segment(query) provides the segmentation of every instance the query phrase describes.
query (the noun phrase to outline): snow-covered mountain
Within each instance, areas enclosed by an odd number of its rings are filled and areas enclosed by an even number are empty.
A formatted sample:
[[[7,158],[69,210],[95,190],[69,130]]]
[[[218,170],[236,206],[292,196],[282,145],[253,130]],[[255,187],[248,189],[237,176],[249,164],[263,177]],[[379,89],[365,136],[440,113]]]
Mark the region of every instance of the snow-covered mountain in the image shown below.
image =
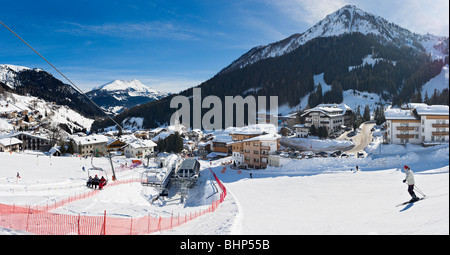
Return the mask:
[[[83,130],[89,130],[94,120],[84,116],[65,105],[59,105],[30,95],[26,96],[19,95],[12,92],[3,91],[0,95],[0,133],[4,132],[8,133],[13,130],[19,130],[23,128],[31,130],[37,130],[39,126],[40,131],[47,132],[44,130],[49,130],[57,128],[65,131],[71,133]],[[24,117],[21,113],[16,117],[4,117],[11,113],[16,112],[20,113],[23,111],[28,111],[28,121],[24,121]]]
[[[86,97],[69,85],[64,83],[49,73],[39,68],[33,68],[8,64],[0,64],[0,92],[5,91],[18,95],[27,97],[41,99],[49,104],[54,104],[67,107],[79,113],[85,117],[92,118],[103,116],[103,113],[89,101]]]
[[[115,114],[122,112],[126,108],[130,108],[142,104],[163,98],[169,95],[169,93],[154,90],[143,84],[138,80],[135,79],[131,81],[116,80],[100,86],[96,87],[87,93],[86,94],[95,102],[109,112]]]
[[[31,70],[30,68],[26,67],[13,65],[7,64],[3,64],[1,65],[0,66],[0,82],[1,82],[8,86],[9,88],[14,89],[15,87],[20,85],[20,83],[17,78],[17,74],[20,72],[27,70]]]
[[[443,59],[448,53],[448,48],[449,42],[448,37],[437,36],[429,34],[423,35],[419,35],[388,21],[381,17],[366,12],[352,5],[347,5],[331,14],[309,29],[305,32],[300,34],[295,34],[283,40],[264,46],[258,46],[252,49],[221,71],[223,73],[255,63],[263,59],[281,56],[291,52],[313,39],[321,37],[339,36],[358,32],[365,35],[373,35],[383,44],[392,43],[398,47],[405,46],[413,47],[421,51],[425,51],[431,55],[433,59]]]

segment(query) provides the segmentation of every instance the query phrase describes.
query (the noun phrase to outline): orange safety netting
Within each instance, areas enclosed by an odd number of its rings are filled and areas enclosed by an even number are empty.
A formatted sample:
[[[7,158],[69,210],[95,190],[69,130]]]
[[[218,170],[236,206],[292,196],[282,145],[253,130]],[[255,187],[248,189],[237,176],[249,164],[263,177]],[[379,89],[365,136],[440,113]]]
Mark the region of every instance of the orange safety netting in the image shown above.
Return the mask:
[[[76,195],[56,202],[52,205],[40,206],[35,207],[0,204],[0,226],[12,229],[21,230],[31,233],[41,235],[138,235],[167,230],[174,228],[207,213],[214,212],[219,205],[224,201],[226,194],[226,188],[210,168],[210,170],[222,191],[219,199],[215,200],[208,208],[183,215],[171,215],[171,217],[154,217],[150,215],[142,217],[129,218],[108,217],[105,211],[103,216],[71,215],[53,213],[48,211],[66,204],[96,195],[99,191],[93,190],[80,195]],[[132,180],[118,181],[108,185],[111,186],[134,182],[140,182],[140,179],[130,179]]]

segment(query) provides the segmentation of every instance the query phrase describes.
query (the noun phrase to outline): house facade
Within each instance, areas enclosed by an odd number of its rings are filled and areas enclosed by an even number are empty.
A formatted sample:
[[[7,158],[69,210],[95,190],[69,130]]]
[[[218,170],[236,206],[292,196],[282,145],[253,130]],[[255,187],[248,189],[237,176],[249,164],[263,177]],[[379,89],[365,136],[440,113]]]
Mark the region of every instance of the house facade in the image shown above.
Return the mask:
[[[388,108],[385,112],[386,121],[385,128],[386,130],[384,138],[386,143],[403,144],[409,143],[416,144],[430,144],[449,143],[449,106],[435,105],[430,106],[425,104],[409,104],[403,106],[400,108]]]
[[[231,144],[233,152],[232,157],[237,166],[241,166],[242,165],[251,168],[257,169],[261,169],[266,168],[269,162],[269,154],[278,150],[279,148],[279,143],[280,135],[273,133],[261,135],[255,135],[251,138],[235,141]]]
[[[307,138],[310,130],[311,129],[304,124],[298,124],[293,126],[294,131],[297,138]]]
[[[232,154],[232,158],[236,165],[240,165],[244,164],[244,143],[241,141],[248,139],[256,137],[263,134],[265,132],[259,131],[246,131],[242,132],[236,131],[238,132],[234,132],[230,133],[232,139],[231,146]]]
[[[244,153],[243,157],[244,159],[244,164],[251,168],[258,169],[262,169],[266,168],[269,162],[269,153],[277,151],[279,148],[279,143],[280,135],[271,133],[272,134],[268,134],[259,136],[248,139],[242,141]]]
[[[10,152],[8,151],[18,152],[20,149],[22,145],[22,141],[19,140],[19,139],[12,137],[7,137],[3,138],[0,138],[0,152]]]
[[[126,158],[134,158],[143,159],[148,155],[153,155],[154,151],[154,147],[158,146],[153,141],[149,140],[136,140],[134,141],[129,143],[125,146],[124,147],[124,153]]]
[[[48,151],[54,144],[52,146],[50,139],[46,137],[41,136],[23,132],[20,132],[15,134],[12,136],[22,141],[23,143],[24,150],[31,150]]]
[[[74,144],[75,144],[74,149],[74,151],[82,156],[89,156],[93,154],[103,156],[107,154],[107,144],[109,140],[106,136],[102,135],[92,135],[88,136],[72,136],[71,139]]]

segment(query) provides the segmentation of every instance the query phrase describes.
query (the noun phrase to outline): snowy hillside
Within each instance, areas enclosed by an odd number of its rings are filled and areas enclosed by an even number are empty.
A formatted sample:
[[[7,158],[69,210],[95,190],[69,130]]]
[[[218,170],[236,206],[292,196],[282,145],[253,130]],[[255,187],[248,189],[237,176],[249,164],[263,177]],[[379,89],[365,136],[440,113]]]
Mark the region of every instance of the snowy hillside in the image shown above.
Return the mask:
[[[441,73],[432,79],[423,86],[421,91],[422,97],[424,100],[426,93],[430,98],[433,94],[435,89],[439,92],[443,92],[441,91],[446,88],[449,89],[449,66],[447,63],[442,69]]]
[[[1,82],[5,83],[8,87],[13,88],[18,85],[18,82],[16,78],[17,73],[24,70],[30,70],[30,68],[26,67],[19,66],[6,64],[2,64],[1,66],[0,64],[0,82]]]
[[[377,36],[383,43],[393,43],[398,46],[406,46],[416,48],[415,43],[421,44],[427,53],[431,54],[433,59],[443,59],[448,53],[448,38],[429,34],[425,35],[419,35],[409,31],[378,16],[366,12],[352,5],[347,5],[331,14],[303,33],[299,34],[295,34],[283,40],[264,46],[255,47],[235,61],[221,72],[222,73],[238,68],[242,68],[263,59],[281,56],[291,52],[314,38],[336,36],[358,32],[365,35],[371,34]],[[447,53],[443,52],[447,49]]]
[[[32,96],[21,96],[16,94],[5,92],[4,95],[0,95],[0,114],[15,111],[22,112],[20,111],[27,110],[30,112],[35,111],[39,111],[39,115],[42,115],[42,119],[36,124],[41,124],[48,128],[54,128],[61,124],[66,125],[71,130],[80,130],[84,129],[89,130],[94,120],[85,117],[65,106],[57,105]],[[11,131],[14,126],[8,123],[11,121],[0,117],[0,131],[7,132]]]
[[[343,92],[343,103],[352,108],[355,112],[359,106],[361,112],[363,112],[365,106],[368,105],[372,113],[377,107],[380,104],[387,108],[391,103],[384,100],[378,95],[376,93],[362,92],[355,90],[347,90]],[[279,107],[278,112],[284,115],[291,113],[298,110],[304,110],[308,105],[308,99],[310,94],[300,99],[300,104],[294,107],[283,106]],[[322,93],[324,94],[331,89],[331,85],[327,84],[323,78],[324,74],[323,73],[318,75],[313,76],[314,83],[316,88],[320,83],[322,87]]]

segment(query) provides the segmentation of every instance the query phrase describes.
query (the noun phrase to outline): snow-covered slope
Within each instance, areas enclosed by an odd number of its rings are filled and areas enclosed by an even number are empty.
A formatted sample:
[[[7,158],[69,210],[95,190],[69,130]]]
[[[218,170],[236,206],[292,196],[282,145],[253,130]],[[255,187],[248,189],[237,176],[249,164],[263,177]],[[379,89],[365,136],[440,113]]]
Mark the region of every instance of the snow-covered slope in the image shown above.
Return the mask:
[[[139,217],[150,214],[163,217],[192,212],[209,204],[202,200],[215,192],[211,178],[210,167],[224,184],[228,193],[224,201],[215,212],[204,215],[179,227],[157,234],[198,234],[202,235],[219,234],[262,234],[273,235],[296,234],[403,234],[407,235],[422,234],[449,235],[449,165],[448,144],[425,148],[414,145],[404,146],[403,151],[391,150],[387,144],[383,149],[384,154],[372,155],[366,158],[317,158],[300,160],[288,159],[282,167],[270,167],[265,170],[232,170],[228,166],[223,174],[223,163],[230,158],[213,161],[201,161],[201,180],[189,193],[190,201],[183,205],[175,197],[169,197],[165,200],[154,204],[149,203],[155,194],[152,187],[145,187],[138,183],[108,187],[93,197],[64,205],[53,212],[74,215],[102,215],[107,209],[107,215],[124,218]],[[87,190],[84,184],[87,174],[81,168],[90,166],[90,161],[73,157],[52,157],[15,153],[0,153],[2,168],[0,176],[0,203],[22,205],[44,205]],[[397,170],[407,164],[414,170],[417,187],[429,197],[415,204],[396,206],[410,199],[406,185],[402,183],[405,174]],[[145,167],[140,166],[131,170],[117,171],[120,180],[139,178]],[[93,163],[109,171],[110,167],[107,158],[96,158]],[[0,227],[0,234],[28,234],[24,231],[16,231]],[[117,170],[119,165],[132,160],[117,156],[113,162]],[[351,171],[357,164],[361,170],[355,173]],[[14,178],[19,171],[21,179]],[[152,168],[157,164],[150,162]],[[176,187],[170,192],[176,192]]]
[[[425,84],[422,88],[421,95],[422,93],[422,97],[424,100],[427,94],[429,98],[433,95],[434,91],[435,90],[441,93],[445,88],[449,89],[449,66],[447,63],[442,69],[441,73],[435,77]]]
[[[89,130],[94,120],[85,117],[66,106],[63,106],[48,102],[33,96],[22,96],[12,93],[7,92],[0,96],[0,114],[15,111],[20,112],[27,109],[30,112],[38,111],[37,117],[39,114],[43,117],[34,121],[34,125],[41,125],[49,129],[58,127],[61,124],[65,125],[68,129],[72,131],[85,129]],[[9,123],[15,121],[15,119],[0,118],[0,131],[10,132],[14,127]]]
[[[143,84],[138,80],[135,79],[131,81],[119,80],[115,80],[109,83],[96,87],[87,93],[86,94],[96,103],[108,111],[115,114],[119,113],[124,110],[125,107],[130,108],[134,106],[163,98],[169,95],[168,93],[155,90]]]
[[[432,55],[433,59],[443,59],[445,50],[448,55],[448,38],[429,34],[425,35],[419,35],[390,22],[381,17],[366,12],[352,5],[347,5],[329,15],[325,18],[302,34],[295,34],[283,40],[264,46],[259,46],[252,49],[220,72],[223,73],[234,69],[241,68],[267,58],[276,57],[289,53],[302,45],[315,38],[336,36],[358,32],[366,35],[370,34],[376,36],[383,43],[393,43],[399,47],[406,45],[417,49],[418,44],[424,48],[417,50],[424,50]]]
[[[28,70],[31,68],[19,66],[6,64],[2,64],[1,66],[0,64],[0,82],[1,82],[5,83],[8,87],[13,88],[18,85],[18,82],[16,78],[17,73],[24,70]]]

